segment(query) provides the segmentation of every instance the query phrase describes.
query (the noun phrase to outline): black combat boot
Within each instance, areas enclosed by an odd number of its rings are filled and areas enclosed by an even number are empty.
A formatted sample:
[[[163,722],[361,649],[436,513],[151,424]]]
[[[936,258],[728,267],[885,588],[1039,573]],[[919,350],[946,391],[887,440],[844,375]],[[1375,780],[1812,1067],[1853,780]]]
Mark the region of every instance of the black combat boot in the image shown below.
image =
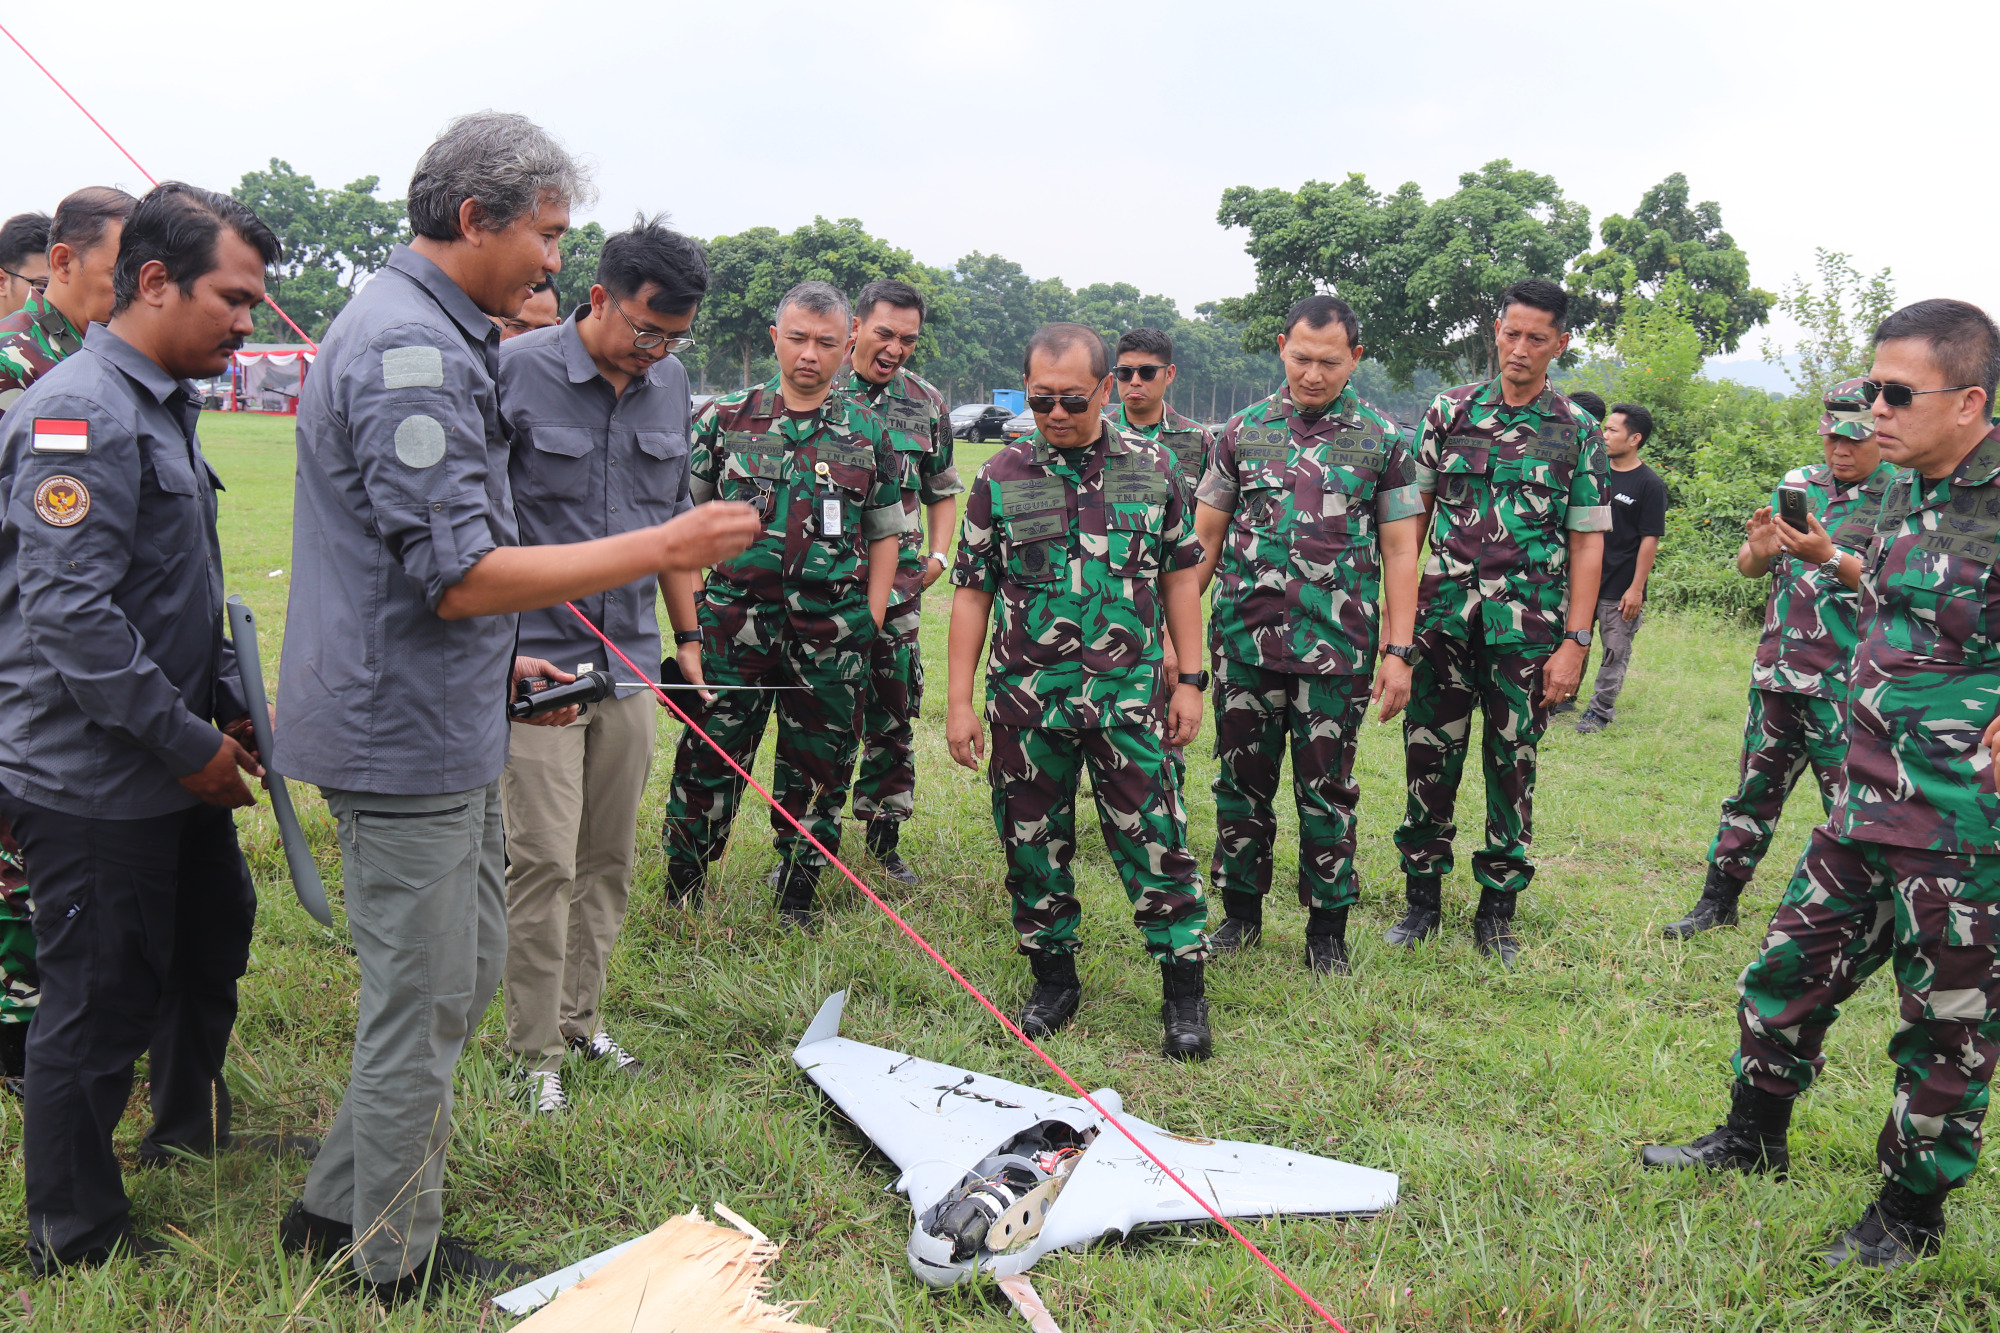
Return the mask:
[[[1473,940],[1479,953],[1488,958],[1497,957],[1504,967],[1511,967],[1518,952],[1519,941],[1510,928],[1519,895],[1483,887],[1472,925]]]
[[[310,1212],[301,1197],[293,1202],[280,1221],[278,1233],[281,1246],[286,1253],[308,1256],[318,1263],[326,1263],[353,1245],[353,1230],[350,1223],[329,1218]]]
[[[1208,1004],[1205,998],[1204,962],[1166,958],[1160,962],[1163,992],[1161,1015],[1164,1028],[1163,1053],[1167,1058],[1186,1061],[1205,1060],[1212,1054]]]
[[[814,905],[816,891],[821,875],[821,866],[800,862],[787,862],[776,902],[778,916],[781,922],[808,935],[816,933],[818,923]]]
[[[905,886],[916,886],[919,881],[916,873],[897,851],[901,821],[878,818],[869,822],[866,843],[873,857],[891,879]]]
[[[1210,950],[1213,957],[1261,945],[1263,894],[1224,889],[1221,894],[1225,911],[1225,921],[1210,937]]]
[[[29,1025],[24,1022],[0,1024],[0,1086],[18,1097],[24,1095],[25,1055],[25,1043]]]
[[[1790,1167],[1787,1135],[1795,1097],[1773,1095],[1739,1082],[1732,1085],[1731,1111],[1722,1126],[1686,1145],[1652,1145],[1642,1148],[1641,1165],[1651,1168],[1704,1168],[1714,1170],[1737,1170],[1746,1174],[1767,1173],[1782,1179]]]
[[[1066,1027],[1075,1016],[1081,1000],[1081,987],[1077,974],[1074,955],[1070,953],[1054,954],[1044,950],[1036,950],[1027,955],[1036,984],[1017,1021],[1020,1028],[1029,1038],[1038,1041]]]
[[[1317,974],[1347,976],[1351,974],[1345,935],[1349,908],[1343,907],[1335,909],[1310,908],[1306,934],[1306,964],[1309,970]]]
[[[666,883],[668,898],[671,905],[696,912],[701,908],[706,869],[701,863],[675,859],[669,862]]]
[[[1663,927],[1664,936],[1671,939],[1687,939],[1699,933],[1721,926],[1733,926],[1739,923],[1737,904],[1746,882],[1731,877],[1719,867],[1712,864],[1708,867],[1706,880],[1698,901],[1682,919]]]
[[[1880,1196],[1821,1258],[1832,1268],[1851,1261],[1859,1267],[1892,1270],[1939,1253],[1946,1224],[1943,1214],[1943,1194],[1918,1195],[1892,1181],[1885,1181]]]
[[[1386,933],[1385,939],[1393,945],[1412,947],[1436,934],[1441,925],[1441,882],[1438,876],[1406,876],[1406,899],[1408,910],[1403,918]]]

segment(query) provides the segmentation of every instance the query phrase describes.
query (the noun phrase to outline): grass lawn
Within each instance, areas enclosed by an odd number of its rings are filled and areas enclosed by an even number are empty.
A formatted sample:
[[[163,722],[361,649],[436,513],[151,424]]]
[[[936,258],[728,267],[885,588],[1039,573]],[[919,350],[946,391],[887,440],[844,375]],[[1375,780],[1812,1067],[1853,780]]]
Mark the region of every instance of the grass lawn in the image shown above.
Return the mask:
[[[1361,748],[1363,905],[1353,916],[1354,978],[1314,980],[1301,968],[1303,909],[1274,901],[1262,950],[1210,972],[1218,1057],[1195,1068],[1158,1058],[1157,984],[1098,836],[1081,837],[1086,1007],[1049,1048],[1087,1087],[1116,1086],[1134,1113],[1174,1130],[1295,1146],[1401,1174],[1401,1206],[1373,1221],[1282,1221],[1245,1230],[1353,1329],[2000,1329],[1991,1165],[1953,1203],[1945,1254],[1912,1274],[1822,1277],[1809,1258],[1874,1195],[1873,1145],[1889,1101],[1892,988],[1880,977],[1859,994],[1829,1043],[1827,1076],[1798,1110],[1789,1183],[1640,1173],[1637,1145],[1707,1131],[1725,1110],[1735,979],[1758,943],[1756,924],[1677,945],[1658,935],[1693,899],[1721,799],[1732,789],[1753,632],[1701,620],[1660,618],[1642,633],[1617,725],[1594,738],[1557,726],[1542,747],[1537,880],[1515,924],[1527,947],[1512,974],[1481,964],[1469,945],[1471,886],[1464,865],[1448,884],[1446,941],[1407,955],[1380,943],[1402,899],[1390,834],[1400,811],[1400,729],[1371,726]],[[1047,1074],[851,889],[831,889],[829,928],[809,942],[777,929],[763,880],[772,863],[765,819],[748,810],[707,910],[692,919],[664,906],[657,834],[676,725],[668,722],[642,818],[642,865],[606,999],[615,1034],[658,1074],[642,1084],[578,1069],[566,1117],[530,1121],[511,1092],[497,1003],[462,1063],[445,1207],[448,1227],[487,1250],[551,1269],[719,1199],[786,1244],[774,1295],[807,1302],[804,1317],[849,1331],[1021,1327],[990,1290],[931,1294],[909,1277],[902,1252],[910,1220],[889,1168],[796,1071],[787,1054],[824,996],[848,986],[847,1036],[1041,1085]],[[26,1274],[17,1103],[6,1101],[0,1258],[8,1285],[0,1326],[45,1329],[481,1329],[505,1324],[472,1296],[386,1314],[275,1250],[274,1228],[305,1167],[235,1158],[128,1177],[140,1226],[179,1237],[179,1255],[143,1270],[126,1263],[55,1285]],[[229,1076],[243,1129],[324,1128],[346,1079],[357,977],[344,932],[319,928],[293,902],[273,824],[262,806],[240,824],[264,896]],[[903,846],[925,883],[883,894],[1003,1008],[1019,1006],[1027,970],[1013,952],[985,781],[950,764],[942,732],[947,597],[925,606],[931,704],[920,726],[921,799]],[[1201,1230],[1044,1260],[1034,1278],[1065,1330],[1309,1329],[1312,1316],[1228,1238]],[[209,416],[206,447],[229,487],[221,506],[229,584],[261,611],[274,684],[289,562],[290,422],[282,418]],[[1819,812],[1810,790],[1799,793],[1745,914],[1761,922]],[[1201,856],[1213,848],[1212,757],[1191,749],[1192,837]],[[314,793],[301,793],[330,890],[339,882],[330,824]],[[1461,821],[1476,838],[1482,806],[1475,762],[1461,797]],[[1285,811],[1276,882],[1292,882],[1294,821]],[[129,1155],[145,1128],[138,1091],[119,1139]]]

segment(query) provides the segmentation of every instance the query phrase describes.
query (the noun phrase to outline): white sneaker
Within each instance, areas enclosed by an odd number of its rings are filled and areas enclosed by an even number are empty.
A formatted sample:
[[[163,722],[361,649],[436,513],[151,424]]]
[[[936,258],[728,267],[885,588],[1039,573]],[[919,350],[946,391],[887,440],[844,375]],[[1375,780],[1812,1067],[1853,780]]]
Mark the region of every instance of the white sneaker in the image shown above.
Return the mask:
[[[529,1071],[522,1077],[528,1084],[536,1112],[540,1114],[553,1114],[566,1110],[568,1105],[561,1078],[560,1071]]]
[[[606,1031],[599,1028],[588,1041],[578,1038],[570,1039],[570,1047],[586,1060],[611,1060],[617,1072],[635,1077],[643,1075],[645,1071],[644,1062],[629,1053],[611,1039]]]

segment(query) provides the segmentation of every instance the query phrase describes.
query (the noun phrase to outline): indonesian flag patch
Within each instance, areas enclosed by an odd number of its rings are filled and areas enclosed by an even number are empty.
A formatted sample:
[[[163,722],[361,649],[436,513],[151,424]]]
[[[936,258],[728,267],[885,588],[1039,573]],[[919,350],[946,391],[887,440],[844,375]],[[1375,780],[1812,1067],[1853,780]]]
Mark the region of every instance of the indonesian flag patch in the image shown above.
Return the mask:
[[[90,448],[88,421],[80,419],[36,418],[33,424],[32,447],[35,453],[57,453],[80,454],[88,453]]]

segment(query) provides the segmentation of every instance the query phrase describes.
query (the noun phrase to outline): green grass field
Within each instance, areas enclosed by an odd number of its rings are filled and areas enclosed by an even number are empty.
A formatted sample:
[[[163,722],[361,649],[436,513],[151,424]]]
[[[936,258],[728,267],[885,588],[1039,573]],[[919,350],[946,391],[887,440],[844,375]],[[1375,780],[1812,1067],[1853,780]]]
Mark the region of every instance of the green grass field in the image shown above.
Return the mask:
[[[2000,1329],[1991,1165],[1954,1200],[1944,1256],[1903,1276],[1821,1276],[1810,1257],[1874,1195],[1873,1145],[1889,1100],[1893,991],[1880,977],[1859,995],[1829,1043],[1827,1076],[1798,1110],[1790,1183],[1641,1174],[1637,1145],[1707,1131],[1723,1113],[1736,977],[1759,941],[1756,925],[1670,945],[1658,931],[1692,901],[1720,801],[1732,788],[1753,632],[1738,626],[1663,617],[1643,632],[1616,727],[1586,739],[1559,725],[1545,742],[1537,815],[1540,874],[1515,923],[1527,946],[1511,974],[1480,963],[1469,945],[1470,883],[1464,868],[1447,885],[1447,940],[1408,955],[1379,942],[1401,901],[1390,834],[1400,811],[1400,728],[1371,726],[1361,748],[1363,905],[1354,916],[1355,977],[1315,980],[1301,968],[1303,910],[1276,902],[1262,950],[1211,971],[1217,1058],[1192,1068],[1158,1058],[1157,981],[1095,832],[1082,837],[1086,1007],[1049,1049],[1088,1087],[1116,1086],[1134,1113],[1178,1131],[1269,1141],[1400,1173],[1401,1206],[1377,1220],[1252,1224],[1246,1231],[1352,1329]],[[511,1091],[497,1004],[460,1066],[446,1226],[487,1250],[551,1270],[688,1210],[722,1200],[787,1245],[775,1270],[777,1299],[808,1301],[802,1317],[848,1331],[1020,1328],[991,1289],[932,1295],[907,1275],[908,1208],[887,1189],[896,1174],[796,1071],[787,1054],[824,996],[850,987],[846,1035],[1035,1084],[1050,1082],[1028,1055],[846,885],[831,889],[829,928],[809,942],[776,928],[762,879],[772,864],[764,816],[748,811],[707,910],[692,919],[664,905],[657,834],[675,726],[668,722],[642,821],[643,862],[606,999],[614,1030],[658,1075],[638,1085],[580,1068],[566,1117],[530,1121]],[[43,1329],[487,1329],[507,1322],[470,1295],[386,1314],[276,1250],[274,1227],[306,1168],[238,1157],[129,1177],[140,1226],[177,1238],[178,1254],[142,1270],[127,1262],[59,1284],[36,1283],[25,1270],[17,1103],[5,1101],[3,1267],[0,1326]],[[262,807],[240,822],[264,897],[229,1077],[248,1130],[323,1128],[346,1078],[357,978],[344,932],[319,928],[293,902],[272,822]],[[883,894],[1004,1008],[1023,998],[984,780],[950,764],[942,727],[947,598],[925,609],[931,704],[920,726],[921,799],[903,846],[925,883]],[[1043,1261],[1034,1279],[1065,1330],[1311,1329],[1312,1316],[1226,1236],[1201,1229]],[[290,556],[290,423],[209,416],[206,446],[229,487],[221,511],[229,584],[262,612],[273,684]],[[1799,793],[1745,914],[1761,921],[1819,813],[1810,791]],[[1201,856],[1214,846],[1206,743],[1192,748],[1193,839]],[[329,820],[312,794],[304,802],[330,888],[339,882]],[[1459,811],[1476,837],[1482,808],[1475,763]],[[1291,882],[1293,820],[1284,813],[1276,882]],[[145,1128],[140,1091],[118,1139],[129,1154]]]

